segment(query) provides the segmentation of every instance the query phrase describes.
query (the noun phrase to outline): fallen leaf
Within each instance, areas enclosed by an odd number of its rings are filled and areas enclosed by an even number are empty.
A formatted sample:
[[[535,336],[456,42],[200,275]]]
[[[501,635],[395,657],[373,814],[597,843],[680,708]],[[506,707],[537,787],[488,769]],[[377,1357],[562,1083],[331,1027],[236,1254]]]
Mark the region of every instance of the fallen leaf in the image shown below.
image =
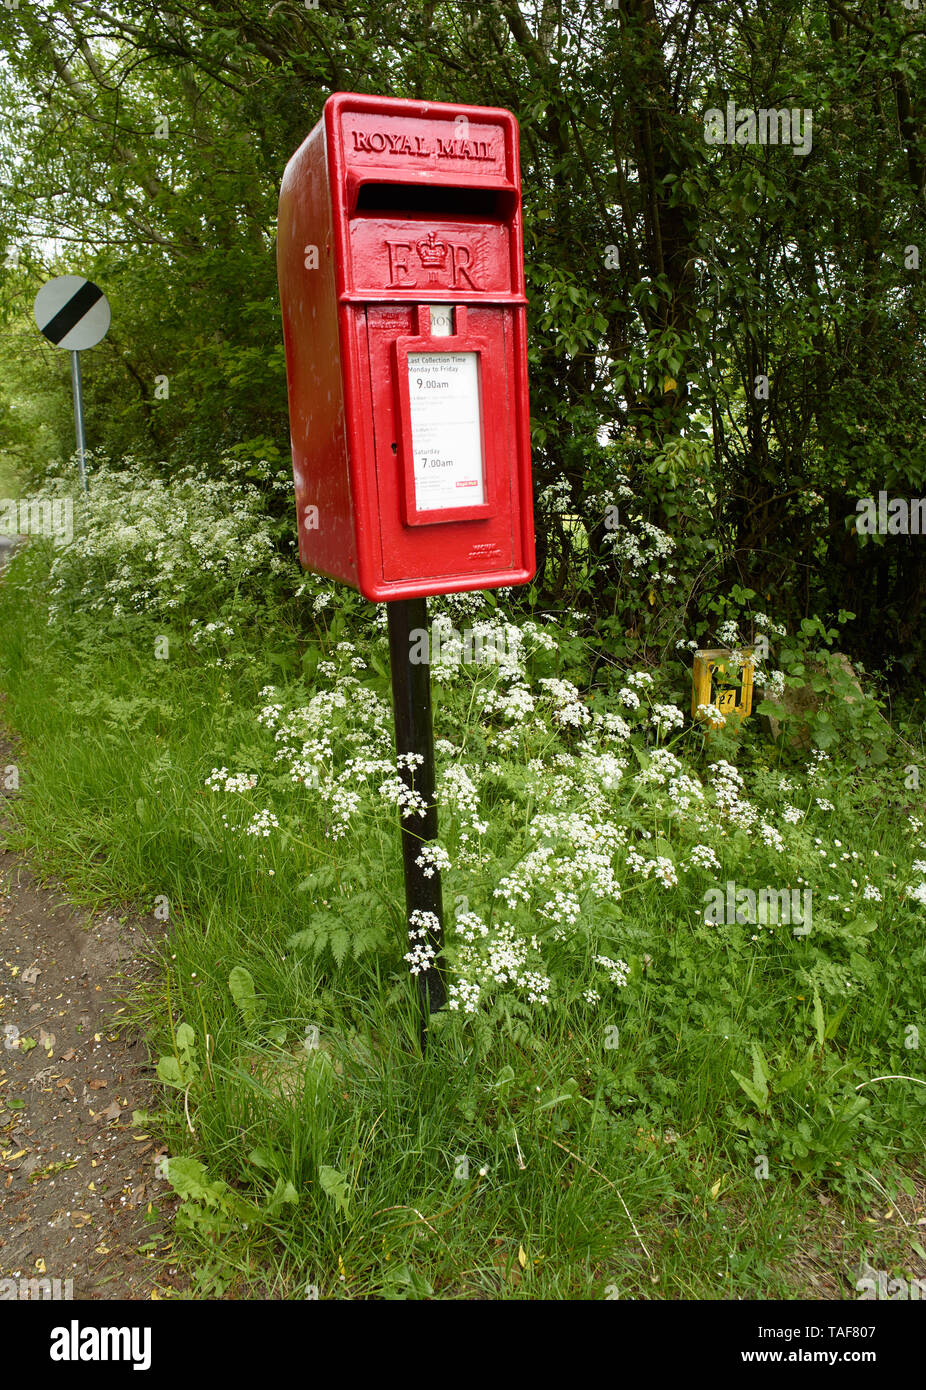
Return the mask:
[[[89,1089],[93,1090],[105,1088],[108,1084],[106,1080],[101,1079],[99,1080],[89,1081],[88,1084]]]
[[[73,1211],[71,1214],[71,1221],[73,1226],[78,1227],[92,1223],[92,1217],[90,1213],[82,1211]]]
[[[114,1121],[119,1119],[122,1112],[120,1107],[115,1100],[107,1109],[101,1112],[99,1118],[103,1118]]]
[[[525,1251],[523,1245],[519,1245],[518,1254],[518,1260],[522,1269],[526,1267],[527,1261],[527,1256]]]
[[[22,973],[22,978],[23,982],[31,984],[35,983],[38,976],[41,972],[37,967],[31,967]]]

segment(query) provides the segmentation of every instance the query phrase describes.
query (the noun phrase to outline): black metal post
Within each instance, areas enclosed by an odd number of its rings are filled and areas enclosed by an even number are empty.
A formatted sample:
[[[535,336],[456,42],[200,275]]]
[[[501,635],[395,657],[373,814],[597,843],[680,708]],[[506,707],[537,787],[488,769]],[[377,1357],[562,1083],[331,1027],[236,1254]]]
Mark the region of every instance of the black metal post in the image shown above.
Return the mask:
[[[425,1050],[430,1013],[444,1006],[447,997],[440,958],[443,942],[443,921],[441,879],[437,867],[417,864],[423,844],[436,839],[438,831],[429,661],[411,661],[413,645],[422,652],[421,634],[428,634],[426,598],[389,601],[387,606],[396,745],[400,776],[423,800],[426,808],[402,819],[402,846],[405,888],[407,929],[412,930],[412,914],[416,911],[432,914],[438,924],[423,937],[409,937],[412,948],[421,942],[433,948],[434,961],[416,976],[422,1014],[421,1043]],[[426,877],[424,867],[431,867],[433,872]],[[415,755],[409,761],[402,754]],[[424,648],[430,655],[430,643]]]

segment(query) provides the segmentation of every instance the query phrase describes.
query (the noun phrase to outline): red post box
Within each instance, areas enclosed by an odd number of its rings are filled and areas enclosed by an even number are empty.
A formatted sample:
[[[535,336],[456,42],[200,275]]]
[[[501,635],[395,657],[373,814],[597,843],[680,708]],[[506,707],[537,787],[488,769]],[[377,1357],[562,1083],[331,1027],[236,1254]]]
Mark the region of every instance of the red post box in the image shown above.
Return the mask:
[[[346,582],[374,601],[527,583],[535,569],[530,463],[525,306],[517,124],[510,111],[341,93],[329,97],[321,119],[287,165],[281,189],[278,231],[278,271],[283,318],[300,555],[303,566]]]

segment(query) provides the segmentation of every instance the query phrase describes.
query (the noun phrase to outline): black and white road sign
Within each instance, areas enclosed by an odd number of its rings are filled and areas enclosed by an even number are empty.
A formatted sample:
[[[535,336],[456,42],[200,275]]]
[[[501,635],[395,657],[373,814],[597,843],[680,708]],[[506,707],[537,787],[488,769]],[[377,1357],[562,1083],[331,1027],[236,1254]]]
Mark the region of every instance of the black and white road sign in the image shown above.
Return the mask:
[[[34,303],[34,318],[41,332],[58,347],[71,351],[87,349],[100,342],[109,329],[111,318],[109,302],[101,290],[84,276],[70,275],[55,278],[44,285],[37,294]]]

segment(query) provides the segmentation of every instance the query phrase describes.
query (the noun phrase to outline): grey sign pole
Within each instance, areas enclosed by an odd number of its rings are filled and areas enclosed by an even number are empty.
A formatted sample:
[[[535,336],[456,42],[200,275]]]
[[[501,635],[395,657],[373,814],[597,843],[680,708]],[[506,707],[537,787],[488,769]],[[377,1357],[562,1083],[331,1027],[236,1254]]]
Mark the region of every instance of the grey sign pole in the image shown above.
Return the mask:
[[[84,492],[88,491],[85,462],[85,436],[83,410],[80,356],[79,350],[71,350],[71,370],[78,455],[80,483]]]
[[[33,313],[36,323],[43,335],[56,346],[70,352],[71,370],[80,482],[83,491],[88,492],[86,466],[86,444],[83,408],[80,351],[95,346],[105,335],[110,325],[111,315],[109,303],[101,290],[84,276],[73,275],[57,277],[44,285],[36,296]]]

